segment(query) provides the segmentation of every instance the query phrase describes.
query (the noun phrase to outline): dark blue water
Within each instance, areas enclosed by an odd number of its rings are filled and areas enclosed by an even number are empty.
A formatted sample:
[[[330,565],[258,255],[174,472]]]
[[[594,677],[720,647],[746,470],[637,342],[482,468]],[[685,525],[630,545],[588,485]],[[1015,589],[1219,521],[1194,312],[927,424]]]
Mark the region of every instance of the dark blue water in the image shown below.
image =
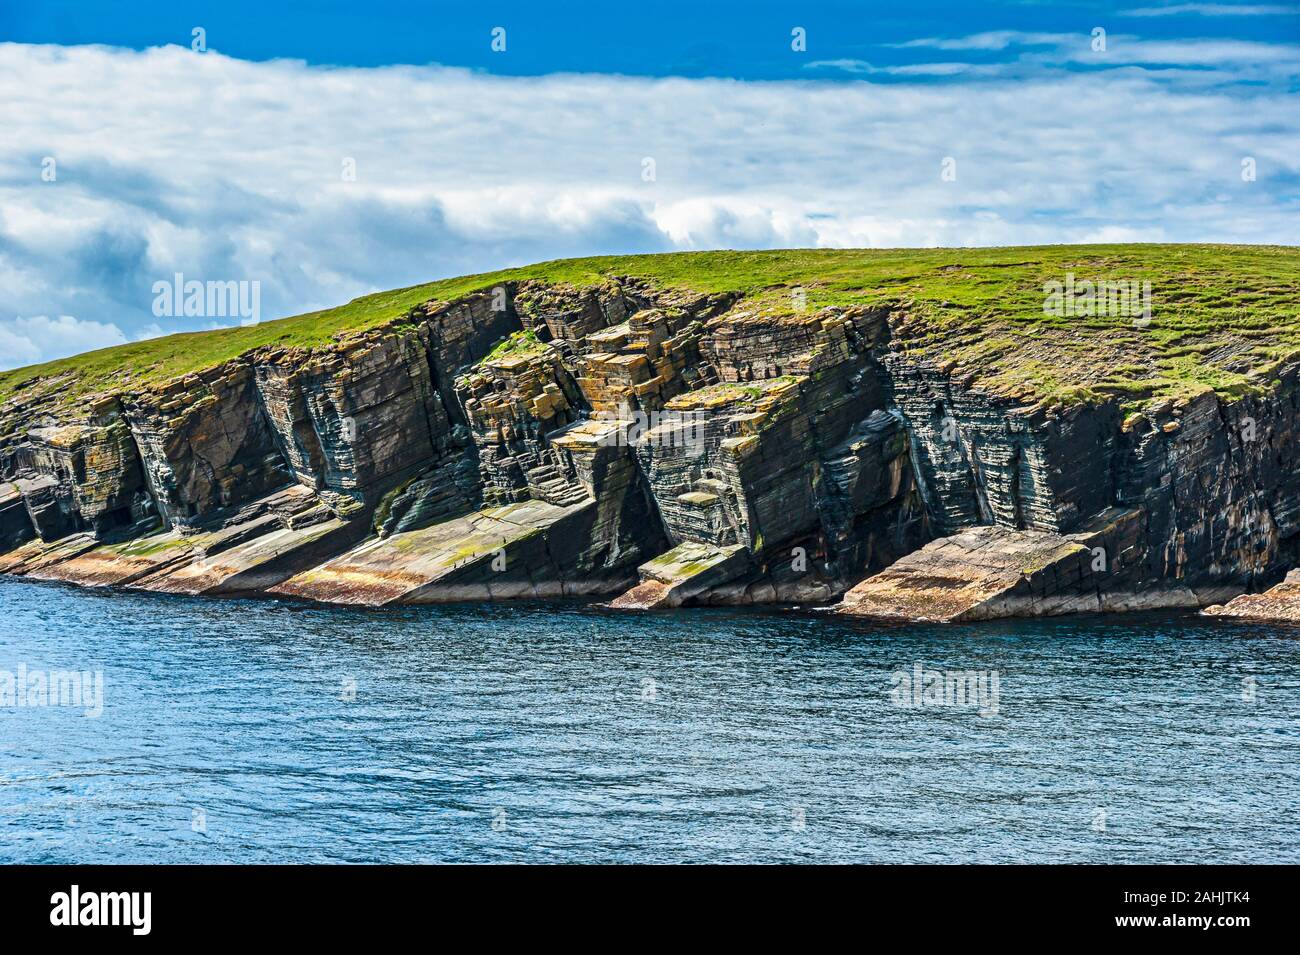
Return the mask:
[[[1182,616],[1096,617],[959,626],[874,627],[825,615],[713,611],[623,616],[575,605],[509,605],[359,611],[256,600],[205,600],[91,591],[0,578],[0,671],[102,670],[102,716],[68,705],[0,707],[0,862],[754,861],[1007,862],[1300,862],[1300,633]],[[896,706],[893,673],[923,668],[998,675],[997,715],[960,703]]]

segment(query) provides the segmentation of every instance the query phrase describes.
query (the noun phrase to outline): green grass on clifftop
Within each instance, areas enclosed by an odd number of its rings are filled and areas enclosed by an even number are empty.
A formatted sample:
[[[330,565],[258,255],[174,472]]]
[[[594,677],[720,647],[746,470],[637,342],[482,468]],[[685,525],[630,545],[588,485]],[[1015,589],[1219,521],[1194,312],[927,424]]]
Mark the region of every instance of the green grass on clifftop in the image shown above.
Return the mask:
[[[897,334],[898,346],[968,372],[991,389],[1032,399],[1068,400],[1112,393],[1135,400],[1211,389],[1233,395],[1264,386],[1277,361],[1300,350],[1300,249],[1288,247],[1196,245],[1094,245],[1003,248],[896,250],[798,250],[680,253],[559,260],[365,296],[338,307],[248,327],[172,335],[0,373],[0,402],[22,389],[55,390],[65,402],[93,393],[138,388],[214,366],[264,345],[315,348],[345,335],[394,321],[425,301],[446,301],[506,281],[530,279],[586,285],[614,276],[630,276],[701,292],[742,292],[748,301],[740,307],[776,313],[793,312],[801,288],[809,309],[862,303],[898,305],[912,317]],[[1128,317],[1054,317],[1043,314],[1044,282],[1063,281],[1068,271],[1078,279],[1131,279],[1151,282],[1155,316],[1148,327],[1135,327]]]

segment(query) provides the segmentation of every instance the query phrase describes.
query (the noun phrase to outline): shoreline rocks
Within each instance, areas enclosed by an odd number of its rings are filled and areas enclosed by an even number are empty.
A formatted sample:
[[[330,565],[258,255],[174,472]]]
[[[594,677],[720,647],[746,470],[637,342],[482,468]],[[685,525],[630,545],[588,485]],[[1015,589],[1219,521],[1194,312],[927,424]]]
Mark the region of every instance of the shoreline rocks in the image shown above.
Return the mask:
[[[1222,604],[1207,607],[1202,611],[1207,615],[1228,618],[1300,624],[1300,570],[1292,570],[1282,582],[1262,592],[1240,595]]]

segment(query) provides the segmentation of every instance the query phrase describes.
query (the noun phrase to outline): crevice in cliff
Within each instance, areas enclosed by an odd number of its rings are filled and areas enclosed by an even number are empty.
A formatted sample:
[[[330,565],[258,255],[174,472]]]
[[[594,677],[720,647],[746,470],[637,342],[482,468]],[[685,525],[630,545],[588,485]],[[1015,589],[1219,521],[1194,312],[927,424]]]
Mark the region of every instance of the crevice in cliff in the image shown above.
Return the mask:
[[[983,524],[992,524],[996,523],[993,512],[990,506],[986,480],[979,456],[979,448],[973,438],[965,446],[965,454],[972,481],[972,491],[979,522]]]
[[[902,422],[908,442],[909,450],[908,457],[913,483],[916,488],[931,526],[941,526],[942,518],[942,510],[937,500],[935,489],[931,487],[924,470],[921,466],[922,454],[919,440],[910,420],[897,405],[891,403],[886,409]]]
[[[1014,444],[1012,450],[1012,456],[1010,464],[1009,491],[1009,496],[1013,506],[1013,513],[1014,527],[1021,530],[1026,526],[1021,495],[1021,469],[1023,461],[1023,451],[1019,444]]]

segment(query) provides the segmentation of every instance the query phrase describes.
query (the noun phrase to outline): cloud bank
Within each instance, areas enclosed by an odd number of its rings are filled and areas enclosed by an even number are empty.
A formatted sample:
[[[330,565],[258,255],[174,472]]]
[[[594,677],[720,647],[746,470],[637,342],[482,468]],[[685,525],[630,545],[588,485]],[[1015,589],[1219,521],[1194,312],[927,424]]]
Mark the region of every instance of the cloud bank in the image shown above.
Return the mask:
[[[208,320],[160,318],[151,313],[153,283],[179,272],[203,280],[259,281],[265,318],[331,305],[374,290],[562,256],[725,247],[974,245],[1109,241],[1300,242],[1300,116],[1290,82],[1297,52],[1291,46],[1236,51],[1270,74],[1236,83],[1232,51],[1191,45],[1185,71],[1170,47],[1149,48],[1169,70],[1144,69],[1122,50],[1105,70],[1058,70],[958,83],[858,79],[769,82],[578,75],[502,77],[443,67],[322,68],[294,61],[248,62],[171,47],[141,51],[0,44],[0,357],[4,368],[143,336],[209,326]],[[1020,42],[1013,34],[931,42],[949,54]],[[1242,180],[1245,158],[1254,160],[1255,181]]]

